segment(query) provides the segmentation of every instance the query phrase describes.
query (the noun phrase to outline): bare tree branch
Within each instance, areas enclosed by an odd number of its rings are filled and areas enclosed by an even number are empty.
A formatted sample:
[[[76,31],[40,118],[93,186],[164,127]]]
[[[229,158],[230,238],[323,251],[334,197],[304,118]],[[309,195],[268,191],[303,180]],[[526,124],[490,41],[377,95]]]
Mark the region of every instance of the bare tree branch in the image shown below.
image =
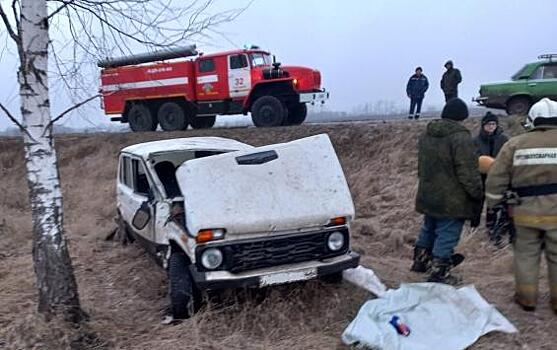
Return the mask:
[[[76,1],[74,0],[69,0],[67,1],[61,0],[62,4],[55,10],[50,14],[48,15],[47,19],[50,19],[56,15],[70,5]]]
[[[90,97],[72,106],[64,111],[56,117],[51,120],[45,129],[52,126],[55,123],[62,118],[67,114],[76,109],[101,96],[100,94],[96,94],[96,95]]]
[[[27,135],[30,139],[34,141],[34,139],[32,136],[22,124],[18,121],[2,103],[0,103],[0,108],[6,115],[11,122],[17,126],[19,130]]]
[[[20,44],[20,40],[19,33],[15,31],[14,30],[1,4],[0,5],[0,15],[9,35],[14,41],[18,46]],[[17,19],[16,22],[18,21]]]

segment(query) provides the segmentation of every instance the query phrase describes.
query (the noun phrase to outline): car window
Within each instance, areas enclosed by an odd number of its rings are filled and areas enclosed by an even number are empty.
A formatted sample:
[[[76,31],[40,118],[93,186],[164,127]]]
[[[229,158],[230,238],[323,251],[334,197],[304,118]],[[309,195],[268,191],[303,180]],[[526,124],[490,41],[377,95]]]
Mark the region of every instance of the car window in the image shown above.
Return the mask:
[[[124,156],[123,158],[122,156],[121,169],[121,182],[128,187],[131,188],[133,187],[132,183],[131,168],[131,161],[129,157]]]
[[[182,195],[177,181],[176,174],[176,166],[170,161],[162,161],[154,165],[154,169],[156,173],[164,188],[168,198],[173,198],[178,197]]]
[[[242,54],[238,54],[240,55],[233,55],[229,56],[230,62],[230,69],[238,69],[248,67],[248,61],[246,55]]]
[[[215,70],[215,64],[213,59],[205,59],[199,61],[199,71],[203,73],[204,72],[211,72]]]
[[[150,188],[149,184],[143,163],[136,159],[132,159],[132,164],[134,184],[134,191],[138,194],[148,196]]]
[[[557,65],[547,65],[549,66],[545,66],[543,73],[543,79],[556,79],[557,77]]]
[[[121,157],[119,163],[118,178],[120,183],[124,183],[124,178],[125,166],[125,162],[124,164],[125,157]]]
[[[539,66],[530,77],[530,79],[534,80],[538,79],[542,79],[543,76],[544,66]]]

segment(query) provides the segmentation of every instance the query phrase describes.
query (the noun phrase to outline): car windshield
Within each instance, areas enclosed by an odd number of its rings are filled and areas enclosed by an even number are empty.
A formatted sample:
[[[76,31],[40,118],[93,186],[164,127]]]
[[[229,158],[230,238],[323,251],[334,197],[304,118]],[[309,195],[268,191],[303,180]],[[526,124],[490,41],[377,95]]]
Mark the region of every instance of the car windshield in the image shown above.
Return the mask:
[[[270,55],[265,53],[253,53],[249,56],[251,56],[252,67],[264,66],[268,66],[272,64],[272,60]]]
[[[532,72],[532,65],[530,64],[526,64],[528,65],[523,66],[518,72],[511,77],[512,80],[516,80],[525,79],[529,78]]]
[[[524,66],[516,73],[510,78],[513,80],[518,80],[523,74],[527,67],[527,65]]]

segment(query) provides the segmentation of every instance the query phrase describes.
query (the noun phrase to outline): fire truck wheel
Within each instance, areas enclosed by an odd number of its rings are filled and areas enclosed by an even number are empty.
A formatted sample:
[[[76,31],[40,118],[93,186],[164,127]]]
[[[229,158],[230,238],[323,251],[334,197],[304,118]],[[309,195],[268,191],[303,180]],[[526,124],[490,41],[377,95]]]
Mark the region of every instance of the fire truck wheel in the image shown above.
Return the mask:
[[[300,125],[305,121],[307,114],[307,106],[305,103],[301,103],[289,108],[288,113],[288,117],[286,121],[285,120],[285,125]]]
[[[131,129],[135,132],[152,131],[156,130],[157,124],[157,120],[153,116],[151,112],[148,107],[143,104],[133,104],[127,113],[127,118]]]
[[[286,114],[282,102],[274,96],[264,96],[257,99],[254,103],[252,107],[252,119],[255,126],[260,127],[273,127],[282,125],[285,115]]]
[[[187,120],[185,112],[183,107],[179,104],[175,102],[165,102],[158,108],[157,116],[159,123],[164,131],[173,131],[182,130],[187,127]]]
[[[213,127],[215,123],[216,119],[216,116],[205,116],[203,117],[195,117],[190,120],[190,125],[191,125],[193,129],[208,129]]]

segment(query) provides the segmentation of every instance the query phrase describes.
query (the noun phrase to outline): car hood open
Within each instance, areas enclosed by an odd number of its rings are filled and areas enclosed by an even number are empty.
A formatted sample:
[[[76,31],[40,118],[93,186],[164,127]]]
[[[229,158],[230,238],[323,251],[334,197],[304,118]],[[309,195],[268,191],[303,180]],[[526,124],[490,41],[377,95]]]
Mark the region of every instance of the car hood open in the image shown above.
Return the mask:
[[[176,174],[180,187],[185,199],[186,225],[189,232],[193,235],[204,229],[225,229],[228,234],[237,234],[293,230],[326,225],[330,219],[337,217],[345,217],[349,220],[354,217],[354,207],[350,192],[340,163],[328,135],[322,134],[286,143],[267,146],[187,161],[179,167]]]

